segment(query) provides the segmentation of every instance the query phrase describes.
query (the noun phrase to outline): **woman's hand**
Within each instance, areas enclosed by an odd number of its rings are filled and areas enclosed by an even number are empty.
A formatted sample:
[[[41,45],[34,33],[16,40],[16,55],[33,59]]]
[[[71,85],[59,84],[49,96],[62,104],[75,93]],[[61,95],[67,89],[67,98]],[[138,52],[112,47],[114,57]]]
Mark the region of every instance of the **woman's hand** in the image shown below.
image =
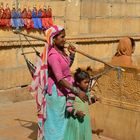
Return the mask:
[[[76,50],[76,49],[73,45],[69,45],[67,49],[68,49],[69,53],[74,54],[75,54]]]
[[[81,91],[77,94],[77,95],[83,102],[88,101],[88,97],[85,92]]]

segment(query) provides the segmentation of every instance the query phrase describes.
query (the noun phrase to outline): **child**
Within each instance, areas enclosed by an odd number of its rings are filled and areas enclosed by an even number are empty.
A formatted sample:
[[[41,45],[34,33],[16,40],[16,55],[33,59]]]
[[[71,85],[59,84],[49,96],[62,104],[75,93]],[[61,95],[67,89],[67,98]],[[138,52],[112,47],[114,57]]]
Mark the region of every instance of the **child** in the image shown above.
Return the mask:
[[[90,120],[88,105],[95,102],[95,100],[89,96],[91,95],[90,94],[88,90],[90,79],[90,78],[89,74],[85,71],[78,68],[75,73],[74,75],[74,79],[75,81],[74,85],[78,90],[82,90],[82,91],[86,92],[87,95],[89,99],[88,102],[83,102],[79,97],[72,95],[74,94],[69,94],[67,97],[66,113],[67,119],[68,117],[68,122],[64,138],[64,140],[92,140],[92,130]]]

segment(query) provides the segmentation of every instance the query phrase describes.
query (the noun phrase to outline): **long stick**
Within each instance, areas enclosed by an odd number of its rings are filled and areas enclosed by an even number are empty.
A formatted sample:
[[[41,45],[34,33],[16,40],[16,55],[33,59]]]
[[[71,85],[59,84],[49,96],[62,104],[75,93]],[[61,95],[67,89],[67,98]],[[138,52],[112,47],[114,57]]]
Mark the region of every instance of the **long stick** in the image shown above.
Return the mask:
[[[83,55],[89,58],[90,59],[100,62],[112,68],[117,68],[115,69],[119,68],[123,71],[125,70],[119,67],[116,67],[107,63],[103,61],[88,54],[85,54],[87,53],[80,51],[82,50],[75,49],[76,53],[77,51],[78,53]],[[38,37],[31,35],[25,34],[17,30],[14,30],[12,31],[16,34],[20,34],[24,36],[25,36],[36,39],[41,41],[46,42],[46,39],[39,37]],[[70,43],[66,42],[70,45],[72,44]],[[66,46],[66,48],[67,48],[67,47]]]
[[[100,62],[112,68],[116,69],[120,69],[121,71],[125,71],[123,68],[114,66],[99,59],[88,54],[80,50],[76,49],[75,50],[75,51],[82,55],[83,55],[89,58],[90,59]],[[72,44],[67,42],[67,44],[71,45]]]
[[[25,36],[36,39],[41,41],[46,42],[46,39],[39,37],[38,37],[31,35],[26,34],[21,32],[17,30],[13,30],[14,33],[16,34],[20,34],[24,36]]]
[[[78,53],[83,55],[89,58],[90,59],[100,62],[112,68],[113,68],[115,67],[97,58],[85,53],[86,52],[82,52],[81,50],[76,49],[76,53],[77,51]]]

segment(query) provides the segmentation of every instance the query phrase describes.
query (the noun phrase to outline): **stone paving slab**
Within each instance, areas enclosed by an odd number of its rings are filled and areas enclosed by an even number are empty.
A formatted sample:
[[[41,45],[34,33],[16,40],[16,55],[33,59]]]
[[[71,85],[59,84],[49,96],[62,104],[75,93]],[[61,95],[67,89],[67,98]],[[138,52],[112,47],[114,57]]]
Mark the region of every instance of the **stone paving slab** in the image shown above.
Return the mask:
[[[29,100],[31,101],[26,101],[22,102],[12,103],[0,104],[0,140],[36,140],[37,130],[37,125],[36,108],[35,101],[33,100]],[[111,139],[101,136],[100,135],[100,139],[97,135],[93,135],[93,140],[111,140]]]

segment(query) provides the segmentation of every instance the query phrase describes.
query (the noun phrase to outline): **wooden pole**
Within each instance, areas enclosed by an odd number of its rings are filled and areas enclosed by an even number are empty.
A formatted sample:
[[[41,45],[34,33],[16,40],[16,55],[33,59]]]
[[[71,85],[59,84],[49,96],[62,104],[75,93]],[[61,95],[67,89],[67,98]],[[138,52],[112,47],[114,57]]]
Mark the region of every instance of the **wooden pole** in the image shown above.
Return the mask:
[[[110,67],[116,69],[114,68],[119,69],[121,69],[119,70],[126,71],[124,69],[120,67],[116,67],[99,59],[88,54],[86,54],[86,53],[81,51],[81,50],[76,49],[73,51],[75,51],[80,54],[86,56],[84,57],[88,57],[90,59],[97,61],[106,65]],[[17,34],[21,34],[21,35],[36,39],[44,42],[47,42],[45,38],[38,37],[31,35],[26,34],[21,32],[17,30],[13,30],[14,33]],[[67,42],[65,42],[71,46],[73,46],[71,43]],[[69,47],[64,47],[67,48]]]

